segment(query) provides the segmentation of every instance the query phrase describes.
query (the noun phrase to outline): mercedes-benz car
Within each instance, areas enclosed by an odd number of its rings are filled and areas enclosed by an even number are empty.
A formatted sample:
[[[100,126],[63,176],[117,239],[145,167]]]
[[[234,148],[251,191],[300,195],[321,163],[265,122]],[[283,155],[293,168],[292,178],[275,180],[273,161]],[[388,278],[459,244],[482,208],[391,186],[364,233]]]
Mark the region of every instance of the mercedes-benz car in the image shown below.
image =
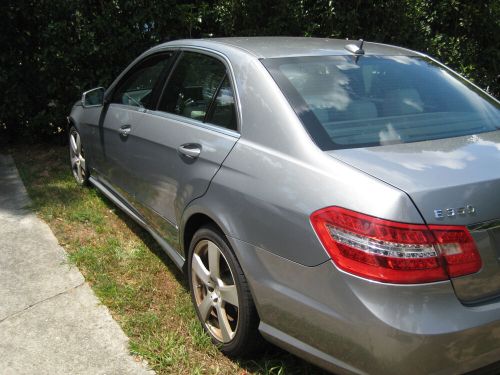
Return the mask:
[[[260,348],[263,338],[334,373],[377,374],[456,374],[500,365],[500,129],[499,101],[429,56],[407,49],[370,42],[307,38],[261,37],[183,40],[164,43],[143,53],[108,87],[86,91],[68,116],[70,160],[74,176],[79,184],[90,183],[151,233],[176,265],[186,273],[196,314],[214,343],[228,356],[249,355]]]

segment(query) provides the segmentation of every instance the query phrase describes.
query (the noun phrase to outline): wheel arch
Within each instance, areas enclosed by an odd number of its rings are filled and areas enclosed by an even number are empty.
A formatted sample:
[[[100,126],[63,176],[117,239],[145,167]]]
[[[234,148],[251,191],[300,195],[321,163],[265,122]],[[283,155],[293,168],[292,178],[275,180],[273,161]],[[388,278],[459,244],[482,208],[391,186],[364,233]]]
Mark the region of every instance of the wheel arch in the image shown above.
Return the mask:
[[[84,115],[84,109],[79,102],[78,100],[73,106],[69,114],[66,118],[66,124],[68,132],[70,128],[72,126],[73,126],[80,132],[82,131],[81,126],[82,118]]]
[[[193,212],[185,213],[182,227],[180,239],[182,252],[187,261],[189,248],[191,240],[198,229],[204,226],[212,225],[217,229],[227,238],[226,232],[223,228],[217,221],[213,219],[213,215],[203,211],[193,210],[189,210]]]
[[[67,125],[66,123],[67,130],[68,134],[71,127],[75,127],[79,132],[79,127],[77,126],[77,122],[71,115],[67,117]]]

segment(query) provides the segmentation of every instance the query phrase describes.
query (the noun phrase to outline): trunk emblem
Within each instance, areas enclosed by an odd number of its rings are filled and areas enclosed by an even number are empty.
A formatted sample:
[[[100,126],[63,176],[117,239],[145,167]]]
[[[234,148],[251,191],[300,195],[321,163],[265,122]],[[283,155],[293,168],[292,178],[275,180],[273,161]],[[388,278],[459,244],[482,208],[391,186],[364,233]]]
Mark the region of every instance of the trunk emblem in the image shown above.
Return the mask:
[[[436,218],[440,219],[446,217],[451,217],[460,216],[471,215],[475,214],[476,210],[472,205],[465,205],[467,206],[455,208],[437,209],[434,210],[434,214]]]

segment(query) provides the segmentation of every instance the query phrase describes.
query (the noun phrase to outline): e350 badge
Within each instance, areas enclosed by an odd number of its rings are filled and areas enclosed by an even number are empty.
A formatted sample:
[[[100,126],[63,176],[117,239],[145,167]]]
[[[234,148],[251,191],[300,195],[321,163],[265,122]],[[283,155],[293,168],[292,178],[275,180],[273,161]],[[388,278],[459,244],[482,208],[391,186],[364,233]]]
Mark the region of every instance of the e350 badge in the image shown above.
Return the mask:
[[[448,217],[471,215],[475,214],[476,210],[474,206],[468,204],[462,207],[455,208],[435,209],[434,212],[435,217],[439,219],[441,218]]]

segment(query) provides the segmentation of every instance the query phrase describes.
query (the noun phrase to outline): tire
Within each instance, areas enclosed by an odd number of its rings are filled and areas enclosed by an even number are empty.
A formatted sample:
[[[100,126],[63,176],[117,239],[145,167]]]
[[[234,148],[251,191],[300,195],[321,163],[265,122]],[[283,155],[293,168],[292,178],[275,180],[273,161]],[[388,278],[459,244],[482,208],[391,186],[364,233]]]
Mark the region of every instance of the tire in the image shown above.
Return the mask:
[[[90,175],[89,170],[88,164],[85,158],[84,150],[79,132],[74,126],[71,126],[69,130],[69,144],[70,164],[73,175],[78,185],[83,186],[87,186]]]
[[[191,298],[198,318],[214,344],[225,354],[232,357],[249,357],[262,349],[264,341],[258,330],[259,319],[246,278],[230,246],[225,237],[217,228],[210,226],[200,228],[191,239],[188,257],[188,275]],[[218,264],[214,253],[219,252],[219,259]]]

